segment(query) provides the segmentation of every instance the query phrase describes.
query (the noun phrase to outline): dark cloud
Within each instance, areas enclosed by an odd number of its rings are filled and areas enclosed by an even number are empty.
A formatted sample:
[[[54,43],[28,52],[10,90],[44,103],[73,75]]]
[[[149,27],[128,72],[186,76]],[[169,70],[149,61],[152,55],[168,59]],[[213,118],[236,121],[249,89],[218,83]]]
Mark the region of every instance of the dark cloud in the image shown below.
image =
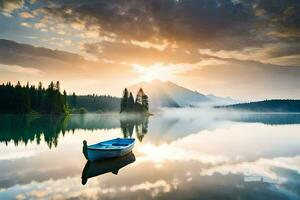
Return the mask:
[[[282,57],[287,56],[300,55],[300,43],[284,43],[276,45],[278,47],[274,49],[269,52],[269,56],[272,57]]]
[[[295,0],[278,1],[276,0],[257,0],[253,1],[247,0],[236,1],[230,0],[125,0],[114,0],[110,1],[104,0],[92,1],[54,1],[56,6],[46,7],[45,11],[53,15],[58,16],[67,21],[81,21],[85,22],[87,27],[91,25],[97,25],[101,34],[114,34],[118,37],[124,39],[131,39],[143,41],[149,41],[167,39],[175,42],[181,45],[188,43],[189,45],[193,44],[199,48],[222,49],[237,49],[254,46],[258,46],[263,43],[272,42],[272,38],[268,38],[265,32],[277,32],[283,34],[290,34],[299,35],[300,31],[299,26],[300,22],[299,1]]]
[[[288,36],[300,37],[300,1],[296,0],[257,0],[255,5],[255,9],[266,19],[265,21],[265,25],[270,28],[275,28],[275,30],[279,32]]]
[[[61,1],[54,7],[46,7],[45,11],[56,16],[61,16],[64,20],[79,21],[84,21],[88,26],[92,24],[99,26],[99,31],[103,34],[114,34],[123,39],[131,39],[143,41],[147,40],[150,41],[163,39],[167,39],[179,43],[197,43],[197,47],[208,47],[231,48],[237,48],[242,45],[252,45],[255,41],[253,31],[255,27],[253,21],[255,16],[251,5],[244,3],[234,3],[230,0],[204,0],[200,1],[196,0],[182,0],[178,1],[172,0],[117,0],[111,1],[101,0],[99,1],[88,1],[88,3],[62,3]]]
[[[10,40],[0,39],[0,47],[1,55],[0,53],[1,59],[2,60],[9,59],[10,56],[17,55],[29,55],[33,56],[37,58],[42,57],[46,57],[52,59],[56,59],[65,62],[77,62],[83,60],[83,57],[80,56],[75,54],[63,51],[56,50],[52,50],[47,48],[39,47],[35,47],[31,45],[25,44],[21,44]]]
[[[78,55],[66,52],[39,47],[35,47],[31,45],[17,43],[13,41],[8,40],[0,39],[0,58],[1,64],[16,65],[27,67],[32,67],[40,69],[49,71],[66,68],[68,65],[72,70],[76,70],[76,67],[74,65],[71,67],[72,63],[79,63],[84,61],[84,59]]]
[[[91,78],[98,78],[102,77],[103,79],[104,74],[109,76],[117,72],[123,72],[129,69],[123,66],[100,62],[95,62],[86,60],[80,55],[67,52],[63,51],[53,50],[47,48],[37,47],[30,45],[17,43],[13,41],[0,39],[0,64],[11,65],[17,65],[23,67],[27,67],[34,68],[47,73],[47,76],[51,77],[74,78],[82,77]],[[115,75],[117,77],[119,76]]]

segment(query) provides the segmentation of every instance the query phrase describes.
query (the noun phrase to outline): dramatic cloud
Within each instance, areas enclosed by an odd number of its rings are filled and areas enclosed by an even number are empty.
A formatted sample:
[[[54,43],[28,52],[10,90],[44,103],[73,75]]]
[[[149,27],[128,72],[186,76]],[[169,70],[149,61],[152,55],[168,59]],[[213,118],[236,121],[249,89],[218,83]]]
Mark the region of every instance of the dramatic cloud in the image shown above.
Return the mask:
[[[3,27],[0,31],[0,38],[30,44],[22,45],[16,43],[0,41],[0,64],[32,68],[54,75],[71,79],[89,80],[96,85],[97,80],[119,79],[130,84],[129,80],[139,80],[142,76],[150,79],[146,72],[153,74],[152,78],[163,77],[159,72],[171,71],[165,76],[185,86],[210,93],[215,92],[225,95],[235,95],[240,97],[251,96],[242,88],[259,88],[260,93],[255,93],[261,98],[269,96],[280,97],[295,97],[295,93],[300,93],[297,89],[300,59],[300,0],[294,0],[117,0],[91,0],[87,1],[77,0],[36,0],[32,1],[14,0],[0,0],[0,12],[6,16],[0,15],[0,22]],[[269,94],[272,86],[276,86],[277,93]],[[215,59],[219,63],[209,63]],[[62,72],[57,74],[57,69]]]
[[[59,16],[68,21],[83,22],[86,26],[95,25],[99,26],[99,34],[106,34],[127,39],[133,39],[141,41],[152,41],[166,39],[182,44],[187,43],[196,43],[198,48],[229,49],[234,49],[252,46],[270,42],[274,39],[269,34],[281,37],[280,34],[293,34],[294,37],[299,37],[299,17],[300,3],[296,0],[281,1],[263,0],[250,1],[246,0],[241,1],[223,0],[204,0],[200,1],[196,0],[182,0],[178,1],[172,0],[142,0],[138,1],[134,0],[121,0],[107,1],[103,0],[97,1],[92,0],[87,2],[77,1],[56,1],[55,6],[44,8],[47,13]]]

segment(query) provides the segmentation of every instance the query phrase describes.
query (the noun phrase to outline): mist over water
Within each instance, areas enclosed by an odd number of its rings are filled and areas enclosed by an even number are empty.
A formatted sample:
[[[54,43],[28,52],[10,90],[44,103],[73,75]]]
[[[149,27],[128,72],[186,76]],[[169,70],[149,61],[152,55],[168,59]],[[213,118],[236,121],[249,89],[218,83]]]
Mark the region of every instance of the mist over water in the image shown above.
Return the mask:
[[[113,114],[89,114],[55,118],[47,116],[28,116],[4,115],[0,116],[0,170],[5,173],[0,174],[0,199],[142,199],[191,199],[195,197],[203,199],[217,199],[221,197],[225,199],[300,199],[299,189],[300,185],[300,115],[294,114],[273,114],[228,112],[223,110],[188,108],[184,109],[164,109],[150,117],[132,116]],[[116,137],[133,137],[137,139],[132,155],[121,159],[111,160],[94,164],[88,164],[81,151],[83,140],[87,140],[89,144]]]

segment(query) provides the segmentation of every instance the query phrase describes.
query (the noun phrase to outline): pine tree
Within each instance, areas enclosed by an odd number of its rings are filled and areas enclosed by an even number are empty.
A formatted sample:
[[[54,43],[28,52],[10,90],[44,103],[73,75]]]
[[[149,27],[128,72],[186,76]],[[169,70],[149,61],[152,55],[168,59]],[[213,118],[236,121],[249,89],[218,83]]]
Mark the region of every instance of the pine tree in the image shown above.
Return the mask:
[[[137,94],[136,98],[135,103],[138,104],[142,105],[142,97],[144,94],[143,90],[144,89],[140,88]]]
[[[145,111],[148,111],[149,110],[149,106],[148,97],[145,93],[142,97],[142,105]]]
[[[40,110],[42,105],[43,97],[43,89],[42,84],[43,83],[39,82],[38,89],[38,93],[37,97],[38,95],[37,100],[37,109]]]
[[[128,91],[126,87],[123,92],[123,95],[121,101],[120,111],[121,113],[124,112],[128,111]]]
[[[77,100],[76,101],[76,96],[75,92],[73,92],[72,97],[72,107],[75,108],[76,108]]]
[[[65,90],[63,92],[63,104],[66,105],[67,105],[67,94]]]
[[[132,112],[134,109],[134,98],[131,92],[130,93],[128,100],[128,111]]]
[[[59,81],[57,81],[55,87],[56,90],[59,91],[60,91],[60,85]]]

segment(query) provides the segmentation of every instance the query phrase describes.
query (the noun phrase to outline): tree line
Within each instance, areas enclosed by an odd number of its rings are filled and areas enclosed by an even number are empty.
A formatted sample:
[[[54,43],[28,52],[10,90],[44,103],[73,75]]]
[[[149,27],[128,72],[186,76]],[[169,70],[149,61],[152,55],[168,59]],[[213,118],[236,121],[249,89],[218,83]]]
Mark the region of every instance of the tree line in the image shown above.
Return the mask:
[[[223,106],[217,106],[214,108],[221,108],[246,111],[261,112],[294,112],[299,113],[300,111],[300,100],[293,100],[285,99],[287,100],[281,99],[275,99],[273,100],[267,100],[255,102],[243,103],[231,105]]]
[[[149,111],[149,106],[148,97],[144,92],[142,88],[140,88],[136,96],[136,98],[135,100],[131,92],[128,91],[126,87],[123,92],[122,99],[121,97],[120,113],[127,112],[138,112],[145,113]]]
[[[60,89],[60,84],[58,80],[55,84],[53,81],[45,88],[43,87],[41,82],[39,82],[38,87],[31,85],[27,82],[27,84],[23,86],[18,82],[15,86],[9,82],[5,84],[0,85],[0,113],[5,113],[24,114],[32,112],[36,112],[46,114],[60,114],[68,112],[67,94],[65,90],[61,94]]]
[[[72,107],[73,108],[78,109],[83,108],[85,109],[89,112],[100,112],[98,113],[105,112],[118,112],[120,109],[120,98],[111,96],[109,95],[99,95],[93,94],[91,95],[79,95],[75,96],[75,102],[74,100],[74,96],[67,96],[67,101]]]

